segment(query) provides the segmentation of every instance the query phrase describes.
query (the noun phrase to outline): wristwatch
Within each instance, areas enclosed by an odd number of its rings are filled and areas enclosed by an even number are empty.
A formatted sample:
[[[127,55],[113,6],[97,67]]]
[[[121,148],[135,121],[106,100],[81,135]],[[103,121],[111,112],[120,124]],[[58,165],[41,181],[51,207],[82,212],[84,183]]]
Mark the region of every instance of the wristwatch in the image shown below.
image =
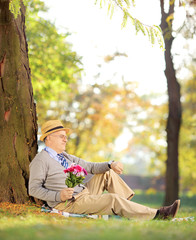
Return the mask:
[[[108,162],[108,166],[111,170],[111,165],[114,161],[115,160],[111,160]]]

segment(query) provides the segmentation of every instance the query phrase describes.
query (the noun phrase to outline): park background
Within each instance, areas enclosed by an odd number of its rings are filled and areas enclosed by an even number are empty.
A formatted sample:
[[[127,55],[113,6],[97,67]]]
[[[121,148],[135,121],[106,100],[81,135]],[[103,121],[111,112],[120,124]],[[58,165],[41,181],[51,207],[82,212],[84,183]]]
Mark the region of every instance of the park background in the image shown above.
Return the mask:
[[[39,139],[41,125],[47,120],[54,119],[59,119],[68,127],[72,129],[67,148],[68,152],[89,161],[107,161],[111,160],[122,161],[125,166],[123,178],[136,189],[137,194],[134,200],[139,203],[146,204],[153,207],[157,207],[165,202],[167,161],[168,157],[167,150],[168,146],[166,126],[169,114],[168,101],[168,82],[165,76],[165,52],[155,38],[146,36],[140,31],[136,34],[138,29],[128,21],[126,27],[121,29],[124,14],[118,7],[114,12],[112,17],[108,16],[108,1],[101,1],[96,4],[89,0],[77,1],[37,1],[28,1],[26,13],[26,34],[33,89],[33,94],[36,105],[38,128],[35,132]],[[130,223],[124,220],[120,221],[115,219],[109,223],[87,220],[66,220],[56,216],[51,217],[40,214],[40,207],[28,202],[26,191],[28,179],[28,165],[37,151],[36,143],[26,138],[27,145],[36,150],[28,149],[28,153],[17,142],[21,131],[20,127],[15,133],[13,142],[15,157],[19,161],[12,161],[9,154],[5,155],[1,147],[1,210],[2,236],[6,239],[12,239],[13,233],[17,233],[14,237],[23,238],[37,237],[41,239],[53,237],[57,230],[57,238],[67,238],[62,235],[62,230],[67,231],[65,221],[69,229],[67,237],[72,238],[73,224],[75,224],[77,234],[81,229],[82,238],[86,238],[87,229],[91,229],[92,235],[96,232],[97,237],[114,238],[123,237],[117,230],[119,225],[124,230],[123,234],[125,238],[130,236]],[[169,50],[175,71],[176,80],[181,86],[180,102],[182,106],[182,118],[179,138],[172,140],[179,142],[177,156],[178,165],[170,175],[171,180],[180,171],[174,186],[179,186],[176,194],[182,199],[182,210],[178,215],[184,217],[195,216],[196,200],[196,153],[195,149],[196,141],[195,111],[196,107],[195,54],[195,1],[187,1],[185,6],[181,1],[170,1],[170,5],[175,4],[175,14],[168,15],[167,22],[169,27],[164,33],[172,32],[172,49]],[[163,238],[167,237],[165,229],[170,229],[171,236],[194,239],[194,223],[180,223],[181,231],[178,230],[179,225],[169,225],[169,223],[144,223],[132,222],[133,239],[149,236],[152,231],[155,238],[159,239],[161,234]],[[154,24],[160,25],[161,18],[160,1],[155,0],[147,1],[136,0],[136,7],[131,7],[130,12],[148,27]],[[9,122],[13,125],[13,109],[11,114],[7,105],[13,104],[9,95],[3,120],[3,129],[0,140],[3,146],[11,141],[4,138],[4,132],[11,132]],[[23,180],[19,180],[16,169],[17,163],[22,171]],[[20,158],[21,154],[30,156],[27,161]],[[164,40],[169,42],[170,34]],[[166,1],[165,10],[170,6]],[[43,147],[39,141],[39,150]],[[177,92],[170,92],[174,97]],[[174,102],[174,113],[176,106]],[[141,231],[145,226],[146,230]],[[23,185],[17,183],[21,181]]]
[[[134,26],[129,22],[126,27],[122,28],[122,20],[123,14],[118,8],[110,19],[107,13],[107,3],[101,7],[88,0],[82,1],[50,1],[44,3],[50,8],[45,13],[40,11],[38,15],[54,24],[60,34],[67,34],[66,39],[67,44],[71,44],[70,49],[78,59],[77,65],[79,72],[76,77],[77,70],[73,71],[72,78],[76,78],[75,82],[66,87],[66,91],[54,83],[54,78],[61,83],[64,77],[58,74],[51,79],[49,75],[40,76],[40,69],[32,69],[32,79],[35,91],[34,95],[37,102],[38,121],[39,127],[46,120],[59,118],[73,130],[66,150],[70,153],[90,161],[121,160],[125,166],[125,174],[147,177],[154,177],[150,183],[144,179],[144,183],[148,183],[147,189],[153,181],[163,183],[157,188],[164,190],[164,181],[167,156],[167,150],[166,127],[168,115],[168,105],[167,80],[164,73],[165,67],[164,51],[156,41],[154,45],[140,32],[136,35]],[[193,36],[188,38],[184,30],[179,31],[186,20],[186,8],[182,6],[176,9],[173,29],[175,38],[172,47],[172,56],[178,82],[181,84],[181,99],[183,106],[179,148],[180,191],[185,190],[190,196],[195,194],[196,171],[195,167],[195,99],[194,95],[195,87],[194,73],[195,51],[195,38],[193,29]],[[134,16],[147,25],[159,25],[161,18],[160,6],[159,1],[152,0],[147,2],[137,1],[136,6],[132,9]],[[56,75],[53,60],[49,60],[47,69]],[[49,94],[46,88],[44,80],[48,82],[48,88],[52,88],[46,104],[45,94]],[[47,36],[45,39],[41,36],[43,42],[47,43]],[[44,92],[39,91],[39,97],[36,89],[41,91],[43,87]],[[36,61],[32,55],[32,64]],[[29,36],[29,44],[31,49],[31,41]],[[62,69],[68,69],[62,64]],[[44,103],[39,101],[44,98]],[[39,67],[44,71],[43,66]]]

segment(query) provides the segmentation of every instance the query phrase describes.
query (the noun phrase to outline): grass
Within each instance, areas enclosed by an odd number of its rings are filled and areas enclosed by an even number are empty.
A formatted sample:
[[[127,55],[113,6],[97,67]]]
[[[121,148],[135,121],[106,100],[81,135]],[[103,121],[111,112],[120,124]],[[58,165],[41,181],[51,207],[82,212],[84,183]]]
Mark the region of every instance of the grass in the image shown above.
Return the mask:
[[[114,217],[106,221],[102,219],[70,218],[65,218],[62,216],[55,214],[45,213],[41,213],[39,207],[30,204],[22,205],[4,203],[0,203],[0,240],[17,240],[26,239],[30,240],[45,239],[49,240],[68,239],[70,240],[75,239],[87,240],[106,239],[131,239],[138,240],[143,239],[147,240],[158,239],[176,240],[187,239],[191,240],[196,239],[196,222],[191,222],[151,221],[140,221],[114,218]],[[182,206],[177,216],[178,217],[183,217],[194,216],[196,220],[196,195],[191,198],[184,196],[182,198]],[[157,207],[162,203],[163,197],[161,194],[151,195],[145,195],[141,193],[134,197],[134,201],[150,206]]]
[[[136,189],[136,195],[134,196],[133,201],[137,202],[144,205],[148,204],[148,206],[155,207],[155,206],[158,207],[162,205],[164,201],[164,193],[162,192],[158,192],[155,194],[147,194],[139,190],[137,191]],[[195,209],[196,212],[196,195],[190,197],[184,194],[180,196],[181,204],[181,208],[185,210],[186,211],[188,211],[188,209]]]

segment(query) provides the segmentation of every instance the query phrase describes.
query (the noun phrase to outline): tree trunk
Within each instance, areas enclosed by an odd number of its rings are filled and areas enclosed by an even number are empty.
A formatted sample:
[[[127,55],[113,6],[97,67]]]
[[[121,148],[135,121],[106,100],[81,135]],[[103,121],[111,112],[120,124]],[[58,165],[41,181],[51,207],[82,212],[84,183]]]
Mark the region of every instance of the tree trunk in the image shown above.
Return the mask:
[[[29,164],[37,152],[37,134],[36,113],[36,109],[33,98],[33,92],[30,77],[30,72],[28,56],[28,51],[25,33],[25,9],[23,5],[21,8],[21,15],[14,19],[13,15],[9,10],[9,0],[0,0],[0,184],[0,201],[6,201],[18,203],[23,203],[28,200],[27,188],[29,175]]]
[[[180,92],[180,86],[176,78],[176,73],[175,71],[171,53],[172,44],[174,39],[172,35],[172,26],[173,18],[169,23],[165,20],[174,13],[174,2],[172,5],[170,2],[169,12],[165,14],[164,7],[164,0],[161,0],[161,13],[162,11],[161,28],[164,34],[165,50],[166,48],[165,55],[165,59],[166,65],[165,74],[167,81],[168,90],[169,106],[169,114],[167,122],[167,150],[166,173],[166,192],[164,205],[168,205],[178,198],[179,188],[179,180],[178,157],[179,135],[181,122],[181,117],[182,109],[181,111]]]

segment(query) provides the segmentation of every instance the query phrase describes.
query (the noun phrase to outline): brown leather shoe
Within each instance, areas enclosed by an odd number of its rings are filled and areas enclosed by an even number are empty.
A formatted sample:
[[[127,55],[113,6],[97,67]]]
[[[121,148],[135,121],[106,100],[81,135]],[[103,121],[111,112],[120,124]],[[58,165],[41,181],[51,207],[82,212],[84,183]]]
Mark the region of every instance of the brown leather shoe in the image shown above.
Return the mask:
[[[157,217],[155,218],[157,219],[164,220],[168,220],[175,217],[179,208],[180,204],[180,200],[176,200],[172,205],[168,206],[162,207],[159,209],[159,213]]]

